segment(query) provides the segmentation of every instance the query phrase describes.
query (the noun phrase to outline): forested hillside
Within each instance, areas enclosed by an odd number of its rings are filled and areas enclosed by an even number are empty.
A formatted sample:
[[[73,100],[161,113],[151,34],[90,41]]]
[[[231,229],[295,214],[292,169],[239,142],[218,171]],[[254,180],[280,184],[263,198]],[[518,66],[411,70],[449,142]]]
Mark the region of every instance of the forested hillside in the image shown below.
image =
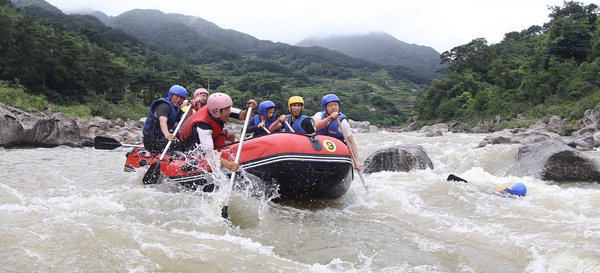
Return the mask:
[[[297,46],[318,46],[338,51],[349,56],[373,62],[381,65],[390,66],[402,66],[410,69],[429,82],[434,78],[442,77],[436,72],[440,67],[440,54],[431,47],[409,44],[399,40],[386,33],[380,32],[360,35],[334,36],[323,38],[308,38],[298,43]]]
[[[149,10],[134,10],[121,15],[102,19],[118,29],[105,25],[98,19],[88,15],[67,15],[52,9],[44,9],[47,3],[41,0],[19,1],[20,8],[13,7],[10,1],[0,0],[0,35],[4,38],[0,42],[0,94],[21,88],[31,95],[38,95],[57,107],[78,106],[77,114],[137,118],[143,115],[152,100],[166,93],[170,85],[181,84],[191,92],[198,87],[209,87],[213,90],[228,92],[238,104],[250,98],[274,100],[283,110],[288,97],[295,95],[305,96],[309,115],[319,110],[319,101],[324,94],[332,92],[338,94],[344,102],[344,111],[356,120],[368,120],[381,125],[396,125],[405,121],[415,97],[426,85],[413,82],[405,77],[412,72],[407,69],[390,68],[354,58],[322,48],[305,48],[258,40],[251,36],[231,30],[223,30],[211,23],[194,17]]]
[[[530,122],[539,119],[546,119],[555,114],[573,120],[580,119],[584,110],[592,108],[600,108],[600,21],[598,17],[599,10],[596,4],[583,5],[577,2],[565,2],[562,7],[552,7],[550,11],[551,20],[542,26],[532,26],[522,31],[506,33],[504,39],[498,44],[489,45],[484,38],[473,39],[470,43],[456,47],[442,54],[442,62],[448,64],[447,77],[433,82],[432,86],[419,96],[416,103],[415,112],[425,123],[444,122],[456,120],[474,123],[498,115],[505,121],[523,113]]]

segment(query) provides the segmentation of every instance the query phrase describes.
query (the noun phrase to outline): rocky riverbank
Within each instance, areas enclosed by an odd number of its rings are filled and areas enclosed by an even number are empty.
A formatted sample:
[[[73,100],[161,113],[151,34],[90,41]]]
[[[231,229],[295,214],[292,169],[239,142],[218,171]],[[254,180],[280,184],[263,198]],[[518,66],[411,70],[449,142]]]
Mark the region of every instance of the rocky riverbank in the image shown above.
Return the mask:
[[[109,120],[99,117],[93,117],[89,119],[72,119],[61,113],[40,112],[35,115],[4,104],[0,104],[0,147],[54,147],[62,145],[73,147],[93,147],[93,139],[99,135],[111,137],[122,143],[131,144],[138,144],[142,142],[142,128],[145,121],[145,116],[139,120],[129,120],[125,121],[121,119]],[[367,133],[378,132],[378,128],[366,121],[358,122],[349,120],[354,132]],[[244,124],[240,121],[231,118],[225,128],[240,133]]]

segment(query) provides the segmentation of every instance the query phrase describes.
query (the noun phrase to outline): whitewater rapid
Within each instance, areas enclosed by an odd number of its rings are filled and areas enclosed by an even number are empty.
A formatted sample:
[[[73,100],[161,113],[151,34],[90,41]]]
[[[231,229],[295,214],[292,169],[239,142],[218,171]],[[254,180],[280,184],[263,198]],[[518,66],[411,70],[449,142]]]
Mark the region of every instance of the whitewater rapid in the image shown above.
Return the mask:
[[[0,272],[143,272],[166,271],[201,272],[600,272],[600,184],[578,182],[563,184],[522,176],[515,159],[519,145],[489,145],[483,148],[475,148],[485,135],[449,133],[442,137],[424,137],[419,133],[380,133],[356,135],[361,159],[380,148],[401,144],[422,144],[434,164],[434,169],[405,172],[383,172],[365,175],[370,191],[366,192],[356,175],[350,191],[340,199],[315,202],[274,202],[239,193],[231,197],[230,210],[235,226],[228,225],[219,215],[224,193],[197,193],[181,189],[172,184],[142,185],[143,170],[133,174],[122,171],[127,148],[112,151],[63,147],[27,149],[0,149]],[[517,182],[523,182],[529,190],[526,197],[510,197],[494,192],[493,186],[510,186]],[[466,184],[444,181],[450,172],[470,181]],[[598,151],[583,153],[599,161]]]

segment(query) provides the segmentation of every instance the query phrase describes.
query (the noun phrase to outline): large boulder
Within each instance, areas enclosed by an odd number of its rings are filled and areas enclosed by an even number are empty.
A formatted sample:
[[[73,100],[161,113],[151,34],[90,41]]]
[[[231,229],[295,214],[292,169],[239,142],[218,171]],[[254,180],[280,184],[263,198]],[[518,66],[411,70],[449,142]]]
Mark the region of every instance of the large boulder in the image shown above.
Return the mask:
[[[12,107],[6,105],[0,104],[0,115],[1,113],[0,123],[2,129],[0,133],[0,146],[11,147],[21,145],[26,145],[48,147],[53,147],[61,145],[66,145],[74,147],[81,147],[83,142],[80,133],[79,128],[74,120],[61,113],[57,113],[50,117],[39,117]]]
[[[392,171],[407,172],[414,169],[424,169],[428,168],[433,169],[433,164],[422,146],[409,144],[405,144],[381,149],[374,152],[363,161],[363,173],[371,173],[383,171]]]
[[[537,143],[525,145],[519,148],[517,159],[520,166],[525,175],[530,175],[543,180],[551,180],[559,182],[564,181],[600,181],[600,171],[594,161],[586,157],[580,152],[572,148],[561,142],[553,141],[546,141]]]
[[[17,119],[12,115],[6,112],[6,108],[0,106],[0,147],[12,147],[17,145],[22,141],[23,131],[23,127]]]

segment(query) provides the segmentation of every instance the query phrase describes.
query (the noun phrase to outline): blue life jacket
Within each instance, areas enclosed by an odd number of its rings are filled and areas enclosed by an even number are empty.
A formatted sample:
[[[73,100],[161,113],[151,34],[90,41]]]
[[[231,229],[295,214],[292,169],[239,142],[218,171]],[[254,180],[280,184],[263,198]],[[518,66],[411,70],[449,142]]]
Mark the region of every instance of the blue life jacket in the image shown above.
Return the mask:
[[[264,135],[268,134],[267,133],[264,129],[260,129],[258,128],[253,132],[253,137],[258,137]],[[266,120],[265,123],[265,127],[268,131],[269,128],[277,119],[274,114],[271,119]],[[253,117],[252,124],[254,126],[256,126],[262,122],[262,121],[259,114],[257,114]],[[281,129],[278,129],[274,132],[281,132]]]
[[[318,130],[317,129],[317,134],[330,136],[333,137],[343,140],[344,138],[340,128],[339,128],[337,120],[333,120],[323,128]],[[345,118],[346,120],[346,115],[340,112],[339,114],[340,124]],[[322,119],[324,119],[328,116],[324,110],[322,113]]]
[[[154,101],[153,101],[149,109],[147,118],[143,128],[143,135],[149,135],[153,132],[162,135],[158,118],[154,118],[154,113],[156,106],[160,103],[167,103],[170,109],[170,112],[167,120],[167,124],[169,129],[170,130],[174,129],[176,123],[179,117],[179,110],[174,106],[172,102],[164,98],[160,98]]]
[[[302,127],[302,123],[305,119],[310,118],[312,118],[306,115],[300,115],[293,123],[292,120],[292,115],[290,114],[287,119],[288,125],[289,123],[295,133],[303,134],[307,134],[307,133]],[[285,124],[286,131],[289,130],[288,126],[286,125]]]

